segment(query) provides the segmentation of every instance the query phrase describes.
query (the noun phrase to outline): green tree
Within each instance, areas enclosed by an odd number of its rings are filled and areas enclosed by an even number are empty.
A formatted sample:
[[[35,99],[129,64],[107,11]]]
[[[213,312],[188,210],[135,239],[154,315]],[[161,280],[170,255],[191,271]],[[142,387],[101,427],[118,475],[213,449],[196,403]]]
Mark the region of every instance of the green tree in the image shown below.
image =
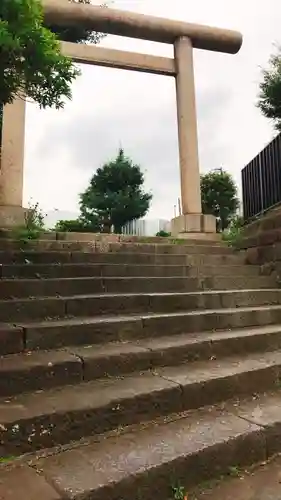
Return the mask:
[[[201,176],[201,185],[202,207],[203,213],[214,215],[220,222],[220,229],[222,230],[226,229],[231,220],[231,219],[236,212],[239,206],[239,201],[237,195],[237,187],[231,175],[222,169],[214,170]]]
[[[266,117],[272,120],[276,129],[281,133],[281,53],[280,48],[277,54],[271,56],[269,63],[269,68],[263,70],[263,80],[260,85],[259,99],[257,105],[265,117]]]
[[[103,38],[107,36],[106,34],[97,32],[92,30],[88,30],[80,26],[62,26],[54,24],[46,23],[45,22],[45,26],[58,36],[58,39],[75,43],[87,43],[98,44]],[[82,4],[91,4],[91,0],[69,0],[70,2]],[[107,5],[103,3],[102,7],[107,7]]]
[[[43,12],[41,4],[36,0],[0,0],[0,45],[1,49],[0,66],[0,106],[12,102],[15,95],[24,96],[33,99],[43,108],[51,106],[58,108],[63,107],[63,98],[71,98],[71,82],[80,73],[73,65],[71,59],[62,55],[60,51],[60,44],[55,34],[43,26]]]
[[[0,0],[0,45],[1,49],[0,66],[0,147],[2,135],[2,117],[4,104],[11,102],[16,95],[23,95],[35,100],[42,108],[54,106],[58,108],[63,107],[63,98],[71,98],[71,82],[80,73],[72,64],[70,59],[61,55],[58,39],[79,43],[83,42],[98,43],[107,35],[76,26],[66,27],[54,25],[43,25],[43,14],[39,0]],[[68,0],[76,3],[89,4],[91,0]]]
[[[123,149],[120,149],[116,158],[98,169],[96,173],[92,178],[89,186],[84,193],[80,194],[80,206],[82,219],[90,222],[92,218],[98,217],[108,232],[113,225],[115,233],[120,233],[124,225],[133,220],[144,216],[148,211],[152,197],[151,193],[145,193],[143,189],[144,180],[144,176],[139,166],[134,164],[131,159],[125,156]]]

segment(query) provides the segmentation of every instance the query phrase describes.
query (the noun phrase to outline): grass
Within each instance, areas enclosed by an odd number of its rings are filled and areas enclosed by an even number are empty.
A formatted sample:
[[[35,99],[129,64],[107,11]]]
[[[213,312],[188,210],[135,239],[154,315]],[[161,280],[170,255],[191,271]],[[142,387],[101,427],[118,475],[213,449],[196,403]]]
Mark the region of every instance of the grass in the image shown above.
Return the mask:
[[[8,456],[6,457],[0,457],[0,465],[3,464],[9,463],[10,462],[14,460],[16,458],[13,456]]]

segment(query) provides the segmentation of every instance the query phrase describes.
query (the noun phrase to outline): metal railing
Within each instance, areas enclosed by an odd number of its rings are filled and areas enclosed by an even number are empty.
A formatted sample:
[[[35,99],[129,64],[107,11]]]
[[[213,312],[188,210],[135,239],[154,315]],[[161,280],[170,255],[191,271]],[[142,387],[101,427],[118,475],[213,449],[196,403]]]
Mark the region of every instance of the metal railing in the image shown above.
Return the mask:
[[[156,233],[162,230],[166,232],[170,232],[170,221],[159,219],[141,219],[137,220],[130,221],[126,226],[124,226],[122,230],[122,234],[128,235],[141,236],[155,236]]]
[[[265,212],[269,209],[281,203],[281,134],[279,134],[248,164],[242,170],[242,185],[243,207],[243,217],[246,222],[257,216]]]

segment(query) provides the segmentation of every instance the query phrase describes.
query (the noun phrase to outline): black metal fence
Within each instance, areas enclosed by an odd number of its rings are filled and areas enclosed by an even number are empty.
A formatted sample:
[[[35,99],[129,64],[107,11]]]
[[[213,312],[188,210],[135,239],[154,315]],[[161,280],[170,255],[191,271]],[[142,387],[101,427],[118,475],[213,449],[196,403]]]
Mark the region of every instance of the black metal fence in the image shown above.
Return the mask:
[[[264,212],[275,205],[281,203],[281,134],[280,134],[271,142],[247,165],[242,169],[242,185],[243,207],[243,212],[244,220],[247,221],[256,216]]]

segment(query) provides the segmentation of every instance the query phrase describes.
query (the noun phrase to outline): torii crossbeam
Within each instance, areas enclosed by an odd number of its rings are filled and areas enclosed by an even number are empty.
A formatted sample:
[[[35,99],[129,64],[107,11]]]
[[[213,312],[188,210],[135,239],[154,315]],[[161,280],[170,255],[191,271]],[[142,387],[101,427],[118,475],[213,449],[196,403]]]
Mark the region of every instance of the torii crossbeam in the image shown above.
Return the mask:
[[[90,45],[62,42],[62,52],[71,57],[76,62],[167,75],[175,77],[176,87],[181,185],[182,215],[172,220],[172,233],[176,235],[180,234],[189,237],[199,237],[212,238],[216,231],[216,222],[213,216],[202,214],[199,165],[193,57],[193,48],[236,54],[242,45],[242,35],[238,32],[151,16],[120,10],[70,2],[66,0],[43,0],[44,16],[48,24],[67,26],[80,26],[84,28],[106,33],[170,44],[174,44],[174,58],[168,58],[109,49]],[[16,99],[13,104],[7,105],[4,109],[0,179],[0,226],[10,226],[18,223],[23,215],[22,200],[24,143],[25,101]]]

